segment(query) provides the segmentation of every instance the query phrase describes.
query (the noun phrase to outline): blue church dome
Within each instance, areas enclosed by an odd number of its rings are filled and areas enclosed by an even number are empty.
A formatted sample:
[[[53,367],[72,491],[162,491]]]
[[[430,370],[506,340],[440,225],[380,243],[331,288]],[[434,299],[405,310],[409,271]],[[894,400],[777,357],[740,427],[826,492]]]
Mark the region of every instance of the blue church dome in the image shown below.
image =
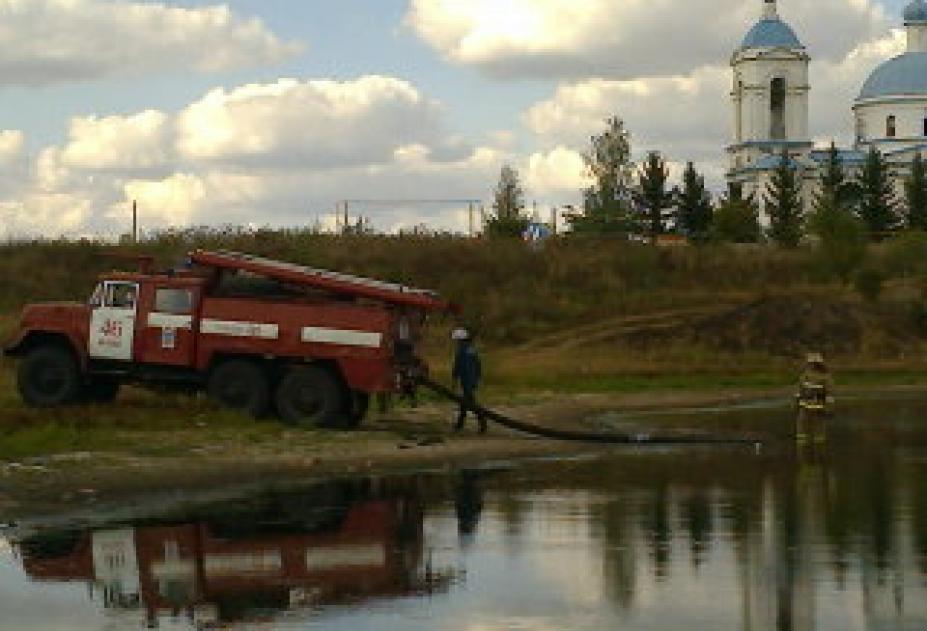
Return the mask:
[[[775,18],[765,18],[756,23],[746,36],[741,45],[741,49],[768,47],[797,48],[803,48],[802,44],[791,27],[781,19]]]
[[[902,54],[880,65],[870,76],[862,88],[859,98],[865,99],[889,96],[920,95],[927,95],[927,52],[915,52]]]
[[[927,22],[927,2],[924,0],[913,0],[906,8],[904,11],[904,20],[906,24],[921,22]]]

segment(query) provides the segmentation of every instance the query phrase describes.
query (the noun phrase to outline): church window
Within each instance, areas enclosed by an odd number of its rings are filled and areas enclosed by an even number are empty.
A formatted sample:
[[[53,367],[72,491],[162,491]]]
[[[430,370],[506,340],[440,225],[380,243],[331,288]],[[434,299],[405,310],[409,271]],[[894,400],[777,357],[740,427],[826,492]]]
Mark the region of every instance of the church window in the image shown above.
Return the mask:
[[[891,115],[887,117],[886,124],[886,137],[892,138],[896,137],[897,133],[897,120],[895,115]]]
[[[785,115],[786,103],[786,82],[784,78],[774,78],[771,83],[771,103],[770,108],[771,118],[770,137],[774,140],[782,140],[786,138],[786,119]]]
[[[858,115],[856,121],[856,133],[857,141],[864,141],[866,138],[866,123],[865,119],[862,115]]]
[[[926,136],[927,136],[927,118],[925,118],[924,121],[924,128],[923,135]]]

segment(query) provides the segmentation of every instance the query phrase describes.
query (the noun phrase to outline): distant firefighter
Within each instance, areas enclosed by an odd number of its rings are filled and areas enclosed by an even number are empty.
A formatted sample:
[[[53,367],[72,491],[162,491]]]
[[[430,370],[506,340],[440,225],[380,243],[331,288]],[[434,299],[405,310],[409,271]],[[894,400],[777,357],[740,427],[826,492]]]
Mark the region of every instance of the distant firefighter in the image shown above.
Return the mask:
[[[798,409],[798,418],[796,432],[796,439],[800,442],[811,440],[815,442],[823,442],[826,438],[826,418],[832,411],[834,403],[834,385],[833,378],[828,368],[823,354],[817,352],[808,354],[805,368],[800,379],[797,397]]]

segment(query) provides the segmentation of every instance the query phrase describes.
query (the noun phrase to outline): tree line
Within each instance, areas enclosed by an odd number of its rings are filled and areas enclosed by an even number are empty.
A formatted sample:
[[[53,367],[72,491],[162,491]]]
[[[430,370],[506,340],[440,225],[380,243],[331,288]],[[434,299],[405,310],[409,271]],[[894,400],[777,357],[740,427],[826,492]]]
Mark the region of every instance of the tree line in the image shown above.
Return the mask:
[[[766,229],[762,228],[757,194],[745,196],[740,186],[730,184],[726,194],[715,200],[705,186],[705,177],[688,161],[679,186],[670,186],[667,163],[661,152],[650,151],[639,166],[632,161],[631,137],[623,121],[618,116],[607,119],[605,131],[592,137],[589,149],[582,155],[592,183],[582,194],[582,208],[572,208],[565,216],[572,234],[606,236],[654,240],[665,234],[678,234],[693,242],[759,243],[767,240],[784,248],[794,248],[813,235],[826,247],[882,240],[898,230],[927,231],[927,168],[918,154],[905,181],[903,200],[896,195],[891,169],[884,156],[872,147],[855,178],[849,174],[837,148],[832,144],[818,176],[818,188],[808,209],[802,194],[803,184],[797,165],[785,151],[760,195],[770,222]],[[491,237],[521,236],[531,221],[525,211],[525,196],[517,170],[506,164],[494,193],[493,211],[486,223],[486,234]]]

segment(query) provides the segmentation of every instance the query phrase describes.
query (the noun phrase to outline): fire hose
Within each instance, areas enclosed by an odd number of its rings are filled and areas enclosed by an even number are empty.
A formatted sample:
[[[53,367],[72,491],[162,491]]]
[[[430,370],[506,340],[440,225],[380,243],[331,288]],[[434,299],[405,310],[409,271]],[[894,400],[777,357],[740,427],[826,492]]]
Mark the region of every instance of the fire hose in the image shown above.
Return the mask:
[[[514,419],[484,407],[478,404],[466,403],[462,397],[450,388],[426,378],[421,378],[419,382],[422,386],[449,400],[466,406],[480,417],[514,431],[539,437],[563,441],[624,445],[670,446],[685,445],[699,446],[722,445],[747,445],[759,448],[763,442],[754,438],[742,437],[730,437],[707,435],[654,435],[641,433],[635,434],[608,432],[576,431],[539,426]]]

